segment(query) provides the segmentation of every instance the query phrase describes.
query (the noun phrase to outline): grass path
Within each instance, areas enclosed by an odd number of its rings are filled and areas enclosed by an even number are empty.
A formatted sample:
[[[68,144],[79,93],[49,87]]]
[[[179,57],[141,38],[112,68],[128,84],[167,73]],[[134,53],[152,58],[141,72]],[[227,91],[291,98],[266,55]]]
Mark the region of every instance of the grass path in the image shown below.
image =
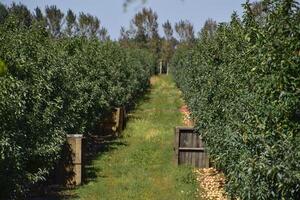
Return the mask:
[[[173,163],[173,128],[178,125],[182,125],[182,116],[178,109],[183,103],[179,92],[170,76],[159,76],[153,78],[150,92],[146,94],[145,98],[130,115],[130,119],[123,134],[123,138],[118,139],[111,148],[114,149],[100,154],[89,167],[95,171],[96,178],[75,190],[76,195],[78,199],[89,200],[109,200],[145,200],[149,199],[154,200],[171,200],[183,199],[190,200],[197,199],[197,183],[191,168],[185,167],[176,167]]]

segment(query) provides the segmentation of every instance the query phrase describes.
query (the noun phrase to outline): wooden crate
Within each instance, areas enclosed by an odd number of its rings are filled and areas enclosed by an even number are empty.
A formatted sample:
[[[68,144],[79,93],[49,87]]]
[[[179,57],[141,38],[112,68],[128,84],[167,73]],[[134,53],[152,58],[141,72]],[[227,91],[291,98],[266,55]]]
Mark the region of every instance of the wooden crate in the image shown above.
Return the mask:
[[[73,173],[73,176],[69,177],[69,178],[67,181],[67,185],[79,185],[82,183],[83,175],[83,135],[79,134],[74,134],[76,135],[67,135],[67,141],[69,145],[71,151],[71,155],[72,161],[71,165],[67,166],[66,170],[70,173]]]
[[[72,135],[67,135],[67,140],[63,147],[60,161],[57,164],[53,173],[54,173],[52,178],[54,184],[62,185],[70,187],[82,184],[84,173],[84,139],[82,134],[70,134]]]
[[[103,127],[102,130],[103,128],[102,132],[112,134],[116,134],[114,135],[119,136],[125,127],[126,114],[125,107],[119,107],[113,109],[112,113],[110,113],[102,123],[101,127]]]
[[[198,168],[208,168],[209,166],[209,158],[204,144],[200,135],[196,133],[193,127],[176,127],[175,130],[175,141],[174,146],[175,156],[174,160],[176,165],[184,164],[188,164]]]

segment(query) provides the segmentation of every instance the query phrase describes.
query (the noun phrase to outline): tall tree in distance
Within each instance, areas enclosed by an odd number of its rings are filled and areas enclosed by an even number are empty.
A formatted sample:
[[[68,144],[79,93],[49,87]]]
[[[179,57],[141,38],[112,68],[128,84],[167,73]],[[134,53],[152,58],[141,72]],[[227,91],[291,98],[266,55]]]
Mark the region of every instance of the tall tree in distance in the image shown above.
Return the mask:
[[[255,20],[259,23],[257,24],[263,25],[266,21],[266,20],[268,9],[267,3],[264,1],[255,1],[250,4],[250,8],[251,12],[255,18]]]
[[[120,30],[120,36],[119,41],[122,46],[127,48],[132,47],[134,48],[133,40],[134,40],[135,31],[131,23],[131,27],[127,30],[126,28],[122,26]]]
[[[147,9],[148,8],[143,8],[142,11],[138,12],[134,17],[131,23],[131,28],[132,30],[130,32],[134,33],[134,39],[137,44],[140,48],[148,48],[154,55],[159,55],[160,49],[160,37],[158,31],[158,21],[157,23],[158,18],[157,13],[152,10],[151,8]],[[157,57],[158,60],[158,56]]]
[[[171,23],[168,21],[163,24],[162,25],[164,32],[164,37],[162,42],[161,57],[162,60],[165,66],[168,66],[168,64],[170,61],[173,55],[175,50],[176,40],[173,35],[173,31],[174,33]]]
[[[37,6],[34,10],[33,17],[36,22],[40,23],[40,25],[44,28],[48,27],[47,26],[47,20],[45,16],[43,14],[40,8],[38,7]]]
[[[184,21],[182,20],[175,24],[175,28],[176,32],[178,35],[181,43],[187,44],[189,45],[193,43],[195,39],[194,32],[194,28],[192,24],[187,20]]]
[[[167,22],[165,22],[162,26],[164,31],[165,37],[165,39],[169,41],[173,39],[173,29],[171,24],[168,19]]]
[[[68,36],[72,36],[75,33],[76,29],[75,31],[77,24],[76,19],[76,15],[74,13],[70,8],[67,12],[67,14],[65,18],[66,20],[66,27],[65,31]]]
[[[95,17],[89,14],[86,14],[82,12],[79,14],[78,25],[80,35],[88,37],[93,37],[97,36],[98,32],[100,28],[100,21],[95,15]]]
[[[34,10],[34,18],[38,21],[40,21],[44,19],[43,13],[42,12],[40,8],[38,7],[37,6]]]
[[[142,11],[137,13],[134,17],[132,21],[132,23],[134,26],[136,35],[135,38],[138,42],[145,42],[145,43],[151,39],[153,39],[157,37],[158,35],[158,25],[157,21],[158,17],[156,13],[151,9],[143,8]]]
[[[146,50],[152,53],[155,61],[158,65],[160,59],[161,53],[161,45],[162,41],[158,32],[158,18],[157,13],[150,8],[144,8],[137,13],[136,13],[131,21],[128,29],[121,27],[119,41],[122,46],[126,48],[137,48]]]
[[[61,29],[63,22],[64,13],[58,8],[54,5],[50,6],[46,6],[45,10],[47,19],[48,27],[50,31],[54,37],[58,37],[61,33]]]
[[[110,37],[106,28],[105,27],[101,27],[103,28],[99,29],[98,34],[99,35],[99,39],[102,41],[106,41],[110,40]]]
[[[212,37],[217,29],[217,22],[210,18],[206,20],[202,29],[201,28],[200,37],[202,36],[205,37]]]

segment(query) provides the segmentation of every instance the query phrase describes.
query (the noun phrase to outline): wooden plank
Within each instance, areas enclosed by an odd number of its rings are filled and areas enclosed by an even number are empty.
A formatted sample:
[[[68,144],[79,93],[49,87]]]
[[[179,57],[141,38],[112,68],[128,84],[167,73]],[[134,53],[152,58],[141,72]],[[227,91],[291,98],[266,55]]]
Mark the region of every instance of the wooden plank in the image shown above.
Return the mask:
[[[183,164],[185,164],[185,160],[186,156],[185,152],[179,152],[179,156],[178,165]]]
[[[201,156],[199,152],[196,156],[196,158],[195,167],[199,167],[200,160],[200,156]]]
[[[181,131],[189,131],[194,132],[194,128],[192,127],[181,126],[177,126],[175,127]]]
[[[185,142],[186,144],[186,134],[182,133],[180,129],[179,132],[180,138],[179,143],[179,147],[185,147],[186,146]]]
[[[199,165],[199,155],[200,153],[199,152],[195,154],[195,158],[196,156],[195,161],[195,165],[193,166],[198,167]],[[203,148],[199,146],[199,137],[197,137],[196,133],[195,136],[196,138],[194,147],[197,148]],[[204,152],[204,147],[203,150]]]
[[[204,152],[205,150],[205,148],[201,147],[179,147],[178,150],[181,151],[193,151]]]
[[[199,161],[197,165],[197,167],[201,168],[202,166],[203,158],[203,154],[201,153],[197,154],[199,155]]]
[[[204,165],[205,168],[208,168],[209,166],[209,156],[207,152],[205,152]]]
[[[180,142],[179,144],[180,139],[179,128],[176,127],[175,130],[175,139],[174,146],[175,156],[174,160],[176,165],[180,164],[179,163],[180,157],[179,152],[179,148]]]
[[[192,144],[192,139],[193,135],[190,133],[186,133],[187,135],[187,145],[189,148]],[[191,164],[192,164],[192,152],[190,151],[188,151],[188,155],[189,155],[188,159],[188,163]]]
[[[197,152],[191,151],[192,157],[192,161],[191,159],[192,166],[196,166],[195,165],[196,156]],[[192,134],[192,140],[191,144],[192,148],[195,148],[195,140],[196,142],[195,134]]]

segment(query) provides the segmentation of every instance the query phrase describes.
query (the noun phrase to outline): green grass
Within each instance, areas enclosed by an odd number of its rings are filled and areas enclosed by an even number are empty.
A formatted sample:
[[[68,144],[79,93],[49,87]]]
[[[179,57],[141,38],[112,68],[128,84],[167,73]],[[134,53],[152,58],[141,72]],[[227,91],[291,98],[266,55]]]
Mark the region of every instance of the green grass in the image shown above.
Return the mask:
[[[154,78],[154,82],[150,91],[136,108],[130,115],[130,119],[124,132],[123,137],[119,139],[111,146],[111,150],[104,153],[100,153],[88,169],[93,169],[96,176],[94,180],[89,181],[86,185],[81,186],[74,191],[78,199],[89,200],[107,199],[112,200],[129,200],[151,199],[155,200],[186,199],[190,200],[197,199],[197,183],[191,168],[186,166],[176,167],[173,162],[173,155],[174,127],[178,125],[182,125],[182,116],[179,109],[183,102],[180,93],[170,76],[159,76]]]

